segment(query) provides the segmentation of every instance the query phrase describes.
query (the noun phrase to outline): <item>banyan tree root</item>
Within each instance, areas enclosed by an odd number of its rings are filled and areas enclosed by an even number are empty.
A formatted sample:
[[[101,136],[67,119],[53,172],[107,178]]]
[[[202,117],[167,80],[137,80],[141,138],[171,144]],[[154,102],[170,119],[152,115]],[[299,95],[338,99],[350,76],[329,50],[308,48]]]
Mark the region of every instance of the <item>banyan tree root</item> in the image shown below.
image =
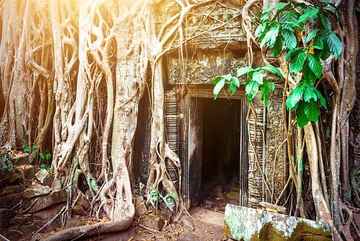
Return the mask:
[[[121,221],[101,223],[97,223],[95,224],[76,227],[66,229],[56,233],[44,239],[43,241],[56,241],[75,240],[81,238],[88,238],[96,235],[108,233],[112,233],[119,232],[123,230],[126,230],[131,224],[133,220],[133,218],[130,218],[126,219],[122,219]]]
[[[336,238],[342,239],[338,231],[335,226],[328,204],[325,199],[319,175],[320,175],[319,166],[319,158],[318,153],[317,142],[314,130],[312,124],[309,124],[304,127],[304,136],[309,162],[311,177],[311,186],[312,194],[314,201],[315,208],[317,216],[320,220],[326,223],[331,227]]]
[[[78,75],[77,85],[84,83],[81,78],[85,79],[90,86],[77,87],[78,92],[68,118],[76,120],[69,122],[67,139],[60,145],[59,157],[54,163],[56,167],[66,167],[67,162],[71,162],[70,174],[75,173],[74,168],[83,173],[87,179],[89,187],[96,192],[92,198],[92,206],[98,217],[103,214],[109,218],[111,222],[76,227],[61,231],[45,240],[70,240],[81,237],[88,237],[95,234],[120,231],[129,228],[135,215],[130,179],[128,168],[131,164],[132,154],[132,145],[137,124],[138,105],[143,92],[148,65],[147,53],[148,49],[142,35],[147,31],[141,31],[143,24],[139,8],[140,4],[132,7],[139,11],[130,10],[111,1],[84,1],[85,5],[80,8],[80,24],[85,31],[80,35],[79,41],[80,47],[88,50],[93,58],[89,58],[89,55],[79,54],[79,70],[83,71]],[[102,185],[99,189],[94,178],[89,182],[88,177],[92,178],[89,171],[88,147],[91,136],[93,103],[94,93],[94,86],[98,86],[103,76],[107,86],[107,104],[110,108],[106,108],[104,131],[102,142],[102,171],[98,179]],[[109,60],[112,48],[116,48],[116,65],[111,65]],[[111,164],[109,161],[107,149],[111,133]],[[74,178],[70,177],[69,180],[73,191],[77,192],[77,181],[71,182]],[[71,159],[72,148],[75,150],[75,155],[78,159],[78,164]],[[76,136],[72,131],[76,124],[81,125]],[[115,34],[115,26],[117,31],[124,31],[128,35],[122,36]],[[125,12],[129,14],[120,19],[118,15]],[[113,24],[107,24],[108,18],[112,18]],[[111,8],[113,15],[106,15]],[[87,100],[80,99],[83,95],[87,96]],[[97,36],[94,42],[90,35]],[[95,72],[102,73],[94,77]],[[103,36],[104,32],[110,36]],[[111,67],[114,67],[114,76]],[[115,99],[112,94],[115,90]]]
[[[169,195],[174,199],[175,208],[170,209],[176,214],[173,221],[177,221],[182,214],[185,210],[182,198],[180,194],[181,184],[181,166],[180,161],[176,153],[172,151],[167,143],[164,144],[164,153],[162,156],[160,153],[160,143],[158,143],[158,147],[156,152],[157,156],[157,160],[153,163],[151,168],[147,185],[147,191],[148,195],[151,195],[151,191],[155,190],[164,196]],[[172,166],[176,167],[176,174],[179,178],[179,183],[178,187],[175,186],[173,181],[171,180],[169,172],[167,168],[166,162],[171,162]]]
[[[7,1],[3,3],[4,5],[1,15],[4,16],[4,24],[8,24],[4,28],[4,32],[1,39],[0,58],[5,63],[0,67],[1,73],[1,79],[3,92],[5,99],[5,106],[2,112],[0,128],[0,136],[1,144],[9,144],[12,148],[25,143],[21,143],[25,138],[24,128],[25,130],[24,120],[26,120],[26,110],[25,112],[27,87],[26,82],[29,81],[28,70],[25,66],[26,52],[26,47],[29,42],[30,22],[31,14],[31,2],[19,1]]]
[[[185,208],[180,193],[181,183],[177,189],[171,179],[167,168],[166,161],[170,161],[177,169],[177,176],[181,177],[181,165],[178,157],[169,147],[166,142],[165,137],[164,105],[164,73],[162,60],[161,59],[155,63],[153,67],[153,77],[152,81],[153,87],[153,119],[151,129],[151,142],[150,151],[149,170],[149,174],[146,189],[147,200],[152,202],[152,204],[157,207],[157,203],[161,200],[158,200],[160,195],[164,197],[169,196],[173,201],[175,207],[169,206],[167,207],[172,210],[175,215],[174,220],[175,221],[180,217]],[[157,200],[152,200],[153,193],[158,197]],[[160,42],[155,40],[155,45],[161,45]]]

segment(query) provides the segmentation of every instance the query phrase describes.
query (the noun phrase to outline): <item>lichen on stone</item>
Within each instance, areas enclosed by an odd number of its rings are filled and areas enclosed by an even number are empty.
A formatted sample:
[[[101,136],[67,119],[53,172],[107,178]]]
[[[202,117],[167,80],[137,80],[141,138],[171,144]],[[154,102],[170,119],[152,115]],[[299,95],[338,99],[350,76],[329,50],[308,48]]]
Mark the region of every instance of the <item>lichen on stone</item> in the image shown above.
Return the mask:
[[[263,210],[237,206],[228,204],[225,210],[225,235],[230,238],[237,240],[250,241],[254,241],[258,240],[265,241],[280,240],[278,241],[305,240],[331,240],[331,235],[329,227],[322,223],[307,219],[288,216]],[[305,237],[306,235],[306,239],[302,239]]]

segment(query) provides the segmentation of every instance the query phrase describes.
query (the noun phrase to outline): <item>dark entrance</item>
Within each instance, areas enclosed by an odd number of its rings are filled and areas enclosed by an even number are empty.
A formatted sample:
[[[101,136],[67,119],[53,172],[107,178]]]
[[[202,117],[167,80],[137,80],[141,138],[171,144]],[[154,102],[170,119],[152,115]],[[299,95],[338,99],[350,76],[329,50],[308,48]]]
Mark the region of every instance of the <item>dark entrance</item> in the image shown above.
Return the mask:
[[[242,126],[242,104],[241,100],[231,99],[221,99],[215,100],[211,98],[192,98],[190,107],[189,120],[189,139],[188,146],[189,152],[190,196],[192,206],[196,206],[200,205],[207,208],[223,211],[226,203],[230,203],[239,204],[240,193],[241,153],[242,140],[241,136]]]
[[[215,101],[211,99],[203,99],[203,151],[201,189],[201,195],[202,203],[205,207],[223,209],[226,202],[237,204],[239,203],[239,169],[240,147],[240,115],[241,103],[237,100],[230,100],[223,99]]]

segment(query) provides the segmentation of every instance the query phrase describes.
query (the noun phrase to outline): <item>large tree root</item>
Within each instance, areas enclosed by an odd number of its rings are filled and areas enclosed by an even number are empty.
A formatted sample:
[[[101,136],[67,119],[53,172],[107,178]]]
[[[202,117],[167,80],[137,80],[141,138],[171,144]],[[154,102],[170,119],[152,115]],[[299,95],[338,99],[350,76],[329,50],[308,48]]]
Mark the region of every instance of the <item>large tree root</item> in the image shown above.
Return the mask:
[[[130,217],[129,219],[114,222],[98,223],[94,224],[75,227],[63,230],[56,233],[43,240],[45,241],[61,241],[82,239],[91,237],[97,235],[108,233],[120,232],[129,228],[134,218]]]

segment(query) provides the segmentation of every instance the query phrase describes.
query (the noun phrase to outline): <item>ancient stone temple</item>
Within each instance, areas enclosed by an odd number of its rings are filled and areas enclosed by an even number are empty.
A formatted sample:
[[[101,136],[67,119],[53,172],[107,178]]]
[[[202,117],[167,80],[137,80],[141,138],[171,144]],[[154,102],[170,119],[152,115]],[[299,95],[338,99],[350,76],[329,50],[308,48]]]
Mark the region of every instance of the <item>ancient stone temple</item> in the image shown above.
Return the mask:
[[[171,148],[179,155],[182,165],[182,177],[173,176],[174,180],[182,182],[182,193],[188,207],[197,205],[219,191],[228,194],[225,201],[242,205],[256,207],[262,202],[270,202],[275,203],[279,199],[287,178],[287,166],[284,158],[285,146],[283,131],[282,93],[279,88],[270,107],[266,109],[259,101],[255,101],[250,109],[243,91],[238,91],[234,96],[224,90],[214,101],[212,79],[216,76],[230,73],[240,66],[244,66],[248,62],[247,57],[246,39],[241,27],[241,14],[238,9],[222,6],[218,2],[206,7],[199,7],[194,15],[190,14],[187,18],[183,33],[186,38],[177,37],[172,46],[167,52],[163,67],[166,81],[165,106],[166,138]],[[149,135],[145,138],[143,133],[149,133],[150,125],[150,106],[151,93],[146,93],[140,105],[140,114],[137,133],[135,140],[135,172],[144,173],[148,155],[147,151]],[[163,6],[158,21],[163,23],[167,21],[176,5]],[[146,178],[142,178],[141,182],[145,182]]]

